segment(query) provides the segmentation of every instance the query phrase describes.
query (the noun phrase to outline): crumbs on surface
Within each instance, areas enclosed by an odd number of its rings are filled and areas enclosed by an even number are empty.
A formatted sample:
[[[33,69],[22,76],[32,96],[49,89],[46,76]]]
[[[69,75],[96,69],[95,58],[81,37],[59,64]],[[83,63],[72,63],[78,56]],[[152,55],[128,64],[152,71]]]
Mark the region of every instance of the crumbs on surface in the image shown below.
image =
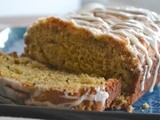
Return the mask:
[[[151,106],[147,103],[144,103],[142,107],[143,109],[147,109]]]
[[[131,105],[127,107],[127,112],[132,113],[134,109],[135,108]]]

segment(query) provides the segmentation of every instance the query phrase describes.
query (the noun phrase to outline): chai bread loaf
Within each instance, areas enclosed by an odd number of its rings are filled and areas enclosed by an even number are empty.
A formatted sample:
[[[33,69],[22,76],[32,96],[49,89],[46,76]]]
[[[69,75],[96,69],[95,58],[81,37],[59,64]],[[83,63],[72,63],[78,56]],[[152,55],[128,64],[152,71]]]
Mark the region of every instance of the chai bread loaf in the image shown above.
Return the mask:
[[[7,55],[3,53],[0,53],[0,102],[4,103],[13,104],[35,105],[40,106],[44,106],[60,108],[69,108],[81,110],[92,110],[101,111],[106,108],[110,108],[111,103],[120,95],[121,89],[121,84],[119,80],[115,79],[110,79],[106,81],[103,77],[93,77],[86,74],[75,75],[64,72],[52,70],[47,68],[46,66],[39,63],[28,58],[22,57],[18,57],[11,55]]]
[[[73,73],[80,74],[85,73],[99,77],[112,78],[117,78],[122,80],[122,96],[113,104],[112,108],[117,108],[126,107],[134,103],[145,93],[149,91],[153,91],[154,87],[160,80],[160,72],[159,68],[160,64],[159,46],[160,40],[160,29],[158,25],[160,19],[159,15],[151,11],[145,9],[133,8],[107,8],[97,8],[87,11],[80,11],[69,16],[65,18],[51,17],[40,19],[33,24],[27,31],[25,37],[26,48],[25,49],[25,55],[29,57],[47,65],[52,66],[60,70],[64,70],[68,72]]]

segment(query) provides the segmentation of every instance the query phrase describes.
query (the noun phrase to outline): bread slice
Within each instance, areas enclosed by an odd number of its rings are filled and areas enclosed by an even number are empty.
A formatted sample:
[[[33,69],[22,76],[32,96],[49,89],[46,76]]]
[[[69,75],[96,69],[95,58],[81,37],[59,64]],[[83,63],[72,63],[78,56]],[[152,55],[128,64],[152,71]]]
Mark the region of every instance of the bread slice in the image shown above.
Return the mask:
[[[73,73],[79,74],[86,73],[90,75],[94,74],[94,75],[98,77],[113,78],[117,78],[122,80],[122,95],[126,101],[122,106],[127,106],[131,105],[135,102],[145,93],[149,91],[153,91],[154,86],[160,81],[160,69],[159,71],[160,61],[159,51],[160,47],[160,29],[156,23],[160,20],[160,16],[153,12],[148,10],[135,8],[116,8],[110,9],[103,7],[105,8],[94,9],[90,11],[85,11],[76,13],[65,18],[51,17],[41,19],[35,22],[28,30],[25,37],[26,48],[25,49],[25,55],[45,64],[51,65],[60,70],[64,70]],[[118,109],[119,107],[116,103],[115,108],[117,105]]]
[[[120,95],[121,89],[121,85],[120,80],[114,79],[110,79],[106,81],[103,77],[93,77],[86,74],[75,75],[60,71],[52,70],[41,64],[28,58],[22,57],[18,57],[11,55],[7,55],[3,53],[0,53],[0,102],[4,103],[15,104],[22,104],[31,105],[44,106],[60,108],[71,108],[81,110],[92,110],[101,111],[106,108],[110,108],[111,103]]]

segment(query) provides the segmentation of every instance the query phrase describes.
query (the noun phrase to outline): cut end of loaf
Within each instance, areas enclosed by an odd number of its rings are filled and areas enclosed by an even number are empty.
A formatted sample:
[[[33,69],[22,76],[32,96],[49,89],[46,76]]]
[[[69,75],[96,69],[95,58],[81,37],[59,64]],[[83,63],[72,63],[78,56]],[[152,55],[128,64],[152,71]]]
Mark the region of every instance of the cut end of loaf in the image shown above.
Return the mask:
[[[121,85],[120,81],[115,79],[111,79],[107,81],[101,77],[94,77],[84,74],[76,75],[64,72],[49,69],[44,65],[25,57],[16,57],[12,54],[11,56],[0,52],[0,83],[1,81],[0,90],[1,88],[0,95],[0,101],[4,103],[35,105],[42,106],[54,107],[63,108],[70,108],[82,110],[93,110],[100,111],[110,107],[110,105],[116,97],[120,95],[121,89]]]
[[[58,69],[67,71],[67,72],[79,74],[85,73],[96,76],[101,77],[105,77],[106,79],[111,78],[118,78],[123,80],[122,85],[122,90],[126,93],[130,94],[132,92],[132,88],[127,88],[127,86],[130,86],[133,82],[136,76],[137,72],[135,69],[137,66],[138,59],[134,58],[128,50],[127,48],[128,43],[122,40],[116,40],[113,36],[109,35],[95,35],[84,27],[80,27],[75,26],[75,24],[70,21],[65,21],[61,19],[53,17],[51,17],[44,19],[37,22],[27,31],[27,35],[25,37],[25,41],[27,45],[25,49],[25,55],[37,60],[38,61],[50,66],[54,67]]]

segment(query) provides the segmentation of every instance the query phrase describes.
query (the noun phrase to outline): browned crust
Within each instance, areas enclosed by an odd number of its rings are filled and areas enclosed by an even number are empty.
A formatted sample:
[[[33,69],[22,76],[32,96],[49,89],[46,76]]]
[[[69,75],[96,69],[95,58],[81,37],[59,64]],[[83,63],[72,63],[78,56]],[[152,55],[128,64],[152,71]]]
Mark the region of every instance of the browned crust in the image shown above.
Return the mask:
[[[106,103],[105,107],[103,107],[101,102],[98,102],[86,100],[79,104],[79,105],[72,107],[73,109],[84,110],[85,110],[101,111],[105,109],[106,108],[110,108],[111,103],[119,96],[120,96],[121,92],[121,81],[116,79],[111,79],[107,81],[106,80],[105,89],[107,93],[108,91],[109,97],[106,101]],[[64,91],[61,91],[53,90],[52,89],[48,91],[45,91],[40,95],[34,98],[33,99],[37,101],[42,102],[49,101],[51,103],[55,104],[55,105],[63,103],[66,103],[73,102],[77,99],[68,99],[61,97],[64,95]],[[81,89],[77,92],[70,94],[72,96],[78,96],[78,98],[79,98],[87,92],[85,91],[89,92],[90,96],[92,93],[94,96],[95,92],[95,88],[91,87],[87,87],[89,88],[83,88]],[[32,105],[34,105],[33,103]]]
[[[122,81],[118,80],[112,79],[114,80],[111,80],[107,82],[106,83],[106,91],[109,93],[110,97],[106,102],[106,108],[110,108],[110,104],[111,106],[112,102],[114,102],[114,101],[117,97],[121,95],[121,82]]]
[[[117,98],[113,104],[112,104],[111,108],[114,109],[122,109],[120,108],[127,110],[127,108],[131,105],[132,105],[140,98],[146,93],[149,92],[150,89],[152,85],[154,77],[153,74],[154,76],[156,65],[157,65],[157,61],[156,60],[153,62],[153,66],[151,70],[151,74],[152,76],[148,79],[145,80],[144,89],[142,92],[141,88],[141,84],[143,83],[141,83],[143,78],[143,74],[139,73],[138,75],[137,73],[137,79],[136,79],[134,83],[133,81],[133,88],[134,88],[131,94],[127,96],[126,95],[123,99],[123,97]],[[158,85],[160,82],[160,69],[158,72],[157,80],[156,84]]]
[[[78,98],[68,99],[61,96],[64,96],[64,92],[69,92],[66,90],[62,90],[65,88],[63,88],[60,90],[56,90],[53,88],[47,88],[30,86],[26,85],[26,89],[28,86],[28,89],[33,89],[28,93],[26,93],[21,90],[21,88],[14,88],[14,86],[7,83],[6,87],[0,86],[4,88],[0,88],[1,89],[5,89],[2,91],[6,92],[8,88],[12,90],[13,93],[11,98],[7,91],[5,96],[1,96],[2,98],[7,99],[12,102],[8,104],[21,104],[32,105],[34,106],[39,104],[27,102],[33,100],[40,103],[47,102],[52,103],[50,104],[56,105],[66,103],[74,102],[87,92],[91,95],[92,94],[96,94],[95,88],[93,87],[83,88],[76,91],[68,94],[71,96],[77,97]],[[106,104],[105,107],[103,107],[101,102],[97,102],[88,100],[83,101],[78,105],[71,107],[73,109],[84,110],[88,110],[101,111],[105,109],[105,108],[109,108],[111,103],[115,99],[120,95],[121,91],[121,81],[116,79],[111,79],[107,81],[106,80],[105,88],[106,92],[110,93],[109,94],[109,98],[106,100]],[[19,95],[17,94],[21,94],[26,97],[25,98],[23,97],[16,99],[13,100],[12,97],[16,98],[13,96]],[[36,91],[38,91],[39,94],[35,96],[34,97]],[[1,102],[4,103],[8,103],[3,100],[0,99]],[[43,106],[53,107],[51,106],[42,104],[42,106],[45,105]],[[23,84],[19,82],[18,84],[21,85]],[[10,80],[13,81],[15,80]]]
[[[135,83],[134,84],[134,88],[135,88],[132,94],[129,96],[128,96],[127,100],[128,98],[128,105],[132,105],[133,104],[142,96],[147,92],[149,91],[152,85],[154,79],[154,75],[156,68],[157,62],[159,61],[154,61],[153,64],[153,66],[151,70],[151,77],[148,79],[146,78],[144,86],[144,90],[142,92],[141,88],[141,84],[143,83],[141,83],[143,78],[143,74],[138,76],[137,75],[137,79]],[[158,72],[157,80],[156,84],[159,84],[160,80],[159,77],[160,79],[160,68]]]

